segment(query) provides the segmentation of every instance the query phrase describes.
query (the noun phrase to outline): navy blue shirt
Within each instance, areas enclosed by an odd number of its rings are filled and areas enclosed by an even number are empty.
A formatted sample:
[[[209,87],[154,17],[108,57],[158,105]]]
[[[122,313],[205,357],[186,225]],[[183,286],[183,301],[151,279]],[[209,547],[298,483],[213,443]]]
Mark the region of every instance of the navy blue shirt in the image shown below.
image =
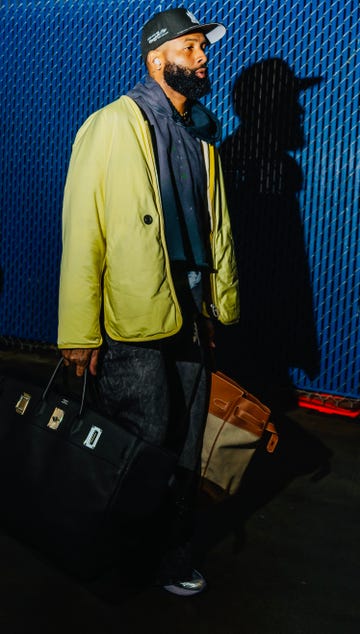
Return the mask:
[[[209,234],[206,171],[200,138],[213,143],[220,138],[220,125],[216,118],[198,101],[189,104],[190,123],[186,123],[175,110],[158,83],[148,77],[144,84],[138,83],[128,94],[141,108],[150,124],[154,138],[165,224],[166,239],[170,260],[178,262],[183,262],[188,270],[196,270],[211,266],[208,239]]]

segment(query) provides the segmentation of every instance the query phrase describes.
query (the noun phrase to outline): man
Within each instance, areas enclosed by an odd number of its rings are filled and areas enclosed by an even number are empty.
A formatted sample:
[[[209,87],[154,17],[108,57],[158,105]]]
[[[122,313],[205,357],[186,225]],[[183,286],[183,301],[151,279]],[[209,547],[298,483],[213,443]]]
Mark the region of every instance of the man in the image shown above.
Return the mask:
[[[208,349],[213,346],[210,314],[225,324],[238,321],[237,275],[219,160],[213,144],[220,139],[220,128],[217,120],[197,99],[209,92],[206,47],[224,36],[225,26],[218,24],[201,25],[188,10],[180,8],[157,13],[143,28],[141,46],[148,73],[145,83],[137,85],[125,96],[90,116],[79,131],[75,140],[64,196],[63,227],[63,252],[61,269],[58,344],[67,363],[75,364],[77,376],[81,376],[88,365],[92,375],[96,373],[107,410],[112,416],[124,415],[147,441],[176,448],[179,455],[175,508],[182,499],[189,506],[188,486],[182,485],[198,468],[204,422],[206,418],[209,372],[204,361]],[[178,529],[175,513],[174,530],[168,530],[169,554],[161,567],[160,581],[169,591],[179,594],[194,594],[204,589],[206,580],[191,568],[184,545],[188,535]]]

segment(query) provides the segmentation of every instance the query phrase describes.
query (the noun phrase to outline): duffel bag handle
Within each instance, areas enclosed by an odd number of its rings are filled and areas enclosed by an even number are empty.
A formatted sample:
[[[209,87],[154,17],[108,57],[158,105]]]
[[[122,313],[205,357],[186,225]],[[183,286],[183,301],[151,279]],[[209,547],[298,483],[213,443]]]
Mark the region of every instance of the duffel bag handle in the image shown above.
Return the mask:
[[[78,415],[79,418],[82,418],[85,406],[86,395],[88,379],[88,370],[89,369],[85,368],[83,379],[81,394],[80,405]],[[64,359],[65,358],[61,357],[56,366],[51,376],[49,381],[42,394],[41,400],[45,401],[49,391],[53,384],[60,369],[64,363]]]

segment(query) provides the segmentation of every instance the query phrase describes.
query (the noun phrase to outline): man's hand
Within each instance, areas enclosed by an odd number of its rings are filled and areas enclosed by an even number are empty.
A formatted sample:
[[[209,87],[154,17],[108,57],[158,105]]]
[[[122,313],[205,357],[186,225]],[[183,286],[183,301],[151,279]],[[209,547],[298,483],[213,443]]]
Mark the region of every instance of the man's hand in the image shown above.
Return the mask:
[[[95,349],[62,349],[61,352],[66,366],[75,365],[76,369],[76,375],[80,377],[84,375],[85,368],[88,367],[91,374],[96,375],[98,359],[100,350],[97,348]]]

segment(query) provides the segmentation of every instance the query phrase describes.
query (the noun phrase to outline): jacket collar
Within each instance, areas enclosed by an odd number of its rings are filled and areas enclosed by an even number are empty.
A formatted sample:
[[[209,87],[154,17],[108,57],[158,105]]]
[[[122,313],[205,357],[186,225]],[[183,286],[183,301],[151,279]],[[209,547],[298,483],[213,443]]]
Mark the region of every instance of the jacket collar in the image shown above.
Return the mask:
[[[210,143],[215,143],[221,140],[221,125],[218,119],[199,100],[191,101],[188,108],[192,123],[185,125],[159,84],[148,75],[144,83],[138,83],[127,95],[137,101],[139,97],[143,99],[153,112],[159,116],[174,120],[176,124],[184,126],[192,136]]]

